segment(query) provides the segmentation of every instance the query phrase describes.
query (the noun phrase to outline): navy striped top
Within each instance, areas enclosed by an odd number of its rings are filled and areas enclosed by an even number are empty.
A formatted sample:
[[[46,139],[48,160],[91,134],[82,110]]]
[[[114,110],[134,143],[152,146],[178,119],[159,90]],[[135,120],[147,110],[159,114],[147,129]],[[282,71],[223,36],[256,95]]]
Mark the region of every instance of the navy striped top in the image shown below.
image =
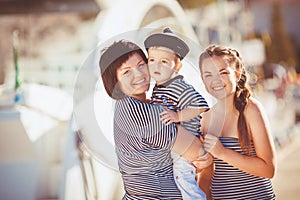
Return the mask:
[[[275,199],[275,195],[272,186],[270,178],[264,178],[252,175],[230,165],[222,160],[216,158],[214,159],[215,167],[214,174],[213,174],[211,186],[211,194],[213,199],[219,199],[226,200],[224,199],[237,200],[241,199],[254,200],[261,200],[263,199],[268,200]],[[241,147],[237,138],[220,137],[219,140],[221,141],[225,148],[231,149],[239,153],[244,154],[241,149]],[[252,142],[251,147],[250,156],[257,156]]]
[[[201,108],[210,109],[205,99],[195,90],[193,86],[187,83],[183,80],[183,76],[179,75],[161,85],[155,85],[152,95],[151,99],[151,103],[156,105],[161,105],[167,108],[176,112],[186,108]],[[180,124],[190,132],[198,137],[202,135],[200,127],[201,127],[200,121],[202,117],[199,115],[194,118],[187,121],[182,121]]]
[[[114,138],[119,167],[123,180],[125,192],[124,199],[182,199],[181,194],[176,185],[173,176],[173,164],[171,156],[171,149],[175,141],[177,133],[177,130],[175,125],[166,126],[160,122],[159,115],[163,110],[161,107],[145,103],[131,97],[126,97],[117,101],[115,106],[114,125]]]

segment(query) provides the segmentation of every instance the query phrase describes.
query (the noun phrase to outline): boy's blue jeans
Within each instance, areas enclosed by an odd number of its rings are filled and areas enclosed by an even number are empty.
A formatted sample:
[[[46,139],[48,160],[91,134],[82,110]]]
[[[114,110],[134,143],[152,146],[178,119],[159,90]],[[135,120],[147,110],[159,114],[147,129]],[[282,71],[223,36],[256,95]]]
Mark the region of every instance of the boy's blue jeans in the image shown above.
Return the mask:
[[[203,200],[207,199],[205,194],[200,188],[196,179],[196,170],[194,166],[185,159],[177,154],[173,152],[172,151],[173,164],[174,178],[179,189],[180,189],[183,199],[184,200]]]

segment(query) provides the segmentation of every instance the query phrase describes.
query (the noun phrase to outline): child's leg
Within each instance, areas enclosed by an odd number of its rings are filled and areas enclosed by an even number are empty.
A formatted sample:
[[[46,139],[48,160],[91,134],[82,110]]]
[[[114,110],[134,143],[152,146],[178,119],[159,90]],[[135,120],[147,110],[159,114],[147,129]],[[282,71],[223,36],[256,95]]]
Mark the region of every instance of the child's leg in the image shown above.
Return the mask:
[[[205,194],[200,188],[196,179],[196,168],[185,159],[181,157],[178,157],[174,159],[174,166],[173,164],[175,183],[176,181],[177,186],[180,190],[184,200],[203,200],[207,199]]]

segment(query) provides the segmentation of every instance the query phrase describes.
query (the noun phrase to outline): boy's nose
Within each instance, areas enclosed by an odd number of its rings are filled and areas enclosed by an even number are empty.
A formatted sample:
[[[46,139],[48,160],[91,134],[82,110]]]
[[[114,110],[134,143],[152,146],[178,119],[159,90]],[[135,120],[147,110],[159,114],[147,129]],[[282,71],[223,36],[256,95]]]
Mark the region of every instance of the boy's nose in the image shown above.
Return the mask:
[[[156,68],[161,66],[161,64],[159,63],[154,63],[150,64],[150,67],[156,67]]]

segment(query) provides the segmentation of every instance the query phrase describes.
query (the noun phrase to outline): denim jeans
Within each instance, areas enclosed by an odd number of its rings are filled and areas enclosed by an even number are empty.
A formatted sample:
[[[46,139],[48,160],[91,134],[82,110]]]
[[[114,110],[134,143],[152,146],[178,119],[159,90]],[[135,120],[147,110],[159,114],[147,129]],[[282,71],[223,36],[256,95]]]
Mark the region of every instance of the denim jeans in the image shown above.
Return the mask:
[[[185,159],[177,154],[172,152],[173,164],[174,178],[176,182],[177,186],[181,192],[183,199],[184,200],[203,200],[207,199],[205,194],[200,188],[196,179],[196,170],[194,166]]]

